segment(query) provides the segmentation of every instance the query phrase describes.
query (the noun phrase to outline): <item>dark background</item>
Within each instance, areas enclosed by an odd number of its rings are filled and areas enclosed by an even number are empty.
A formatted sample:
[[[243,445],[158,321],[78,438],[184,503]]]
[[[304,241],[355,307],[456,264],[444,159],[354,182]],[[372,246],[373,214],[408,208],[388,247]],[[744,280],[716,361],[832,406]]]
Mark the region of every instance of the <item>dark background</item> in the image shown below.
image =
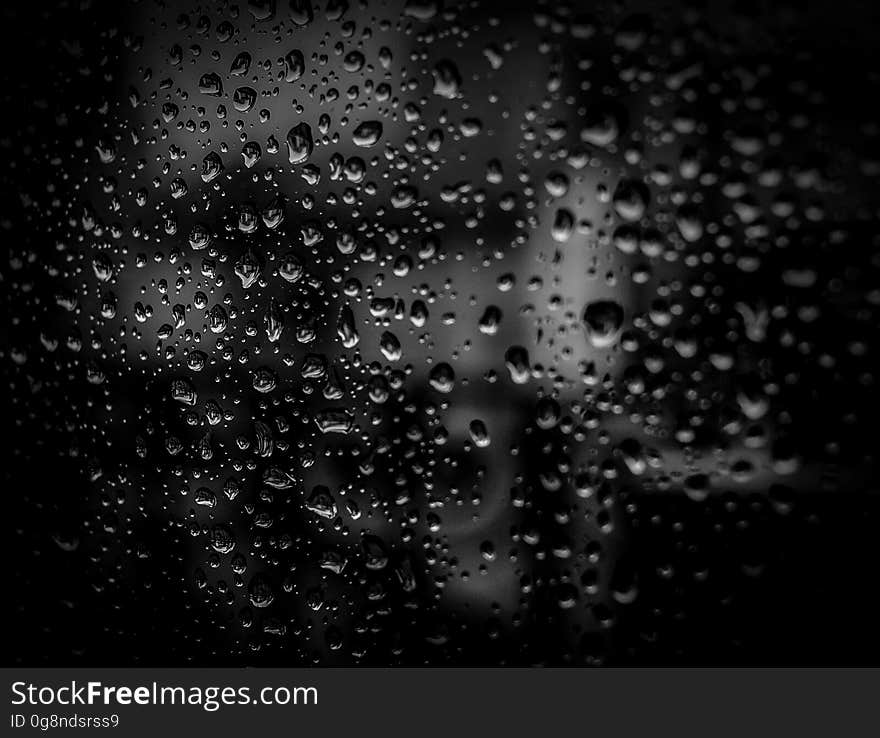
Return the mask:
[[[878,482],[876,473],[877,243],[876,9],[869,3],[685,3],[547,6],[549,17],[586,13],[599,19],[596,39],[559,41],[558,55],[571,62],[589,45],[593,89],[579,91],[577,66],[566,64],[566,83],[589,110],[603,84],[620,87],[613,29],[650,28],[651,42],[631,64],[668,69],[680,38],[702,65],[692,114],[703,126],[691,136],[709,170],[729,156],[728,123],[750,127],[748,92],[731,87],[738,111],[728,116],[709,103],[733,66],[764,70],[755,94],[779,121],[807,117],[777,148],[785,166],[828,183],[795,194],[796,208],[824,213],[792,230],[786,251],[748,245],[713,270],[717,310],[690,296],[683,308],[705,318],[690,328],[700,346],[737,353],[742,337],[729,339],[727,319],[738,302],[762,299],[787,306],[790,317],[772,327],[774,339],[790,329],[810,351],[787,351],[771,341],[740,358],[750,368],[729,381],[706,372],[700,391],[714,400],[690,448],[710,466],[726,419],[725,413],[755,381],[777,381],[766,453],[777,461],[797,456],[802,466],[791,479],[759,474],[746,486],[722,482],[700,503],[685,495],[681,481],[618,474],[586,502],[573,495],[575,473],[560,472],[559,459],[571,452],[566,434],[534,424],[536,403],[548,389],[510,387],[502,360],[505,347],[533,341],[532,330],[508,333],[473,362],[499,372],[499,384],[482,389],[480,372],[450,400],[517,441],[521,452],[513,459],[493,437],[492,457],[463,452],[461,436],[452,438],[457,467],[440,463],[441,486],[468,489],[482,473],[507,496],[510,486],[523,489],[528,505],[504,508],[473,541],[449,539],[423,547],[430,508],[424,494],[396,509],[400,489],[416,489],[433,452],[404,440],[373,459],[377,468],[359,502],[387,546],[392,565],[377,573],[365,566],[357,544],[305,511],[299,501],[316,483],[336,487],[362,483],[346,439],[307,474],[301,488],[267,497],[251,477],[226,515],[250,564],[231,605],[217,589],[219,579],[235,581],[227,556],[216,571],[205,564],[210,552],[192,527],[213,524],[176,497],[179,481],[170,465],[137,458],[135,436],[149,425],[175,429],[193,448],[204,431],[186,428],[168,394],[170,375],[126,368],[112,347],[116,326],[95,321],[96,286],[89,263],[67,255],[94,251],[94,230],[81,227],[93,212],[101,225],[117,218],[128,234],[137,215],[108,213],[95,144],[114,125],[130,85],[141,86],[141,66],[189,34],[144,17],[225,17],[229,5],[179,9],[172,3],[14,3],[3,5],[2,237],[9,255],[2,269],[5,442],[3,459],[8,561],[6,665],[290,665],[877,664],[880,658],[877,630]],[[501,14],[507,25],[467,41],[475,49],[511,36],[526,50],[548,33],[532,20],[539,9],[486,2],[461,10],[470,23]],[[416,367],[404,393],[379,408],[386,436],[405,439],[413,424],[408,406],[440,401],[426,384],[425,351],[409,339],[404,353]],[[481,538],[494,538],[498,563],[490,563],[486,596],[450,582],[439,594],[429,550],[446,546],[476,572]],[[342,260],[309,263],[316,287],[304,288],[301,299],[316,305],[317,346],[333,359],[339,295],[326,290]],[[674,429],[692,414],[687,362],[672,355],[662,376],[675,388],[653,403]],[[224,185],[229,201],[266,204],[268,188],[240,169]],[[497,271],[513,270],[520,286],[505,311],[505,331],[514,320],[533,266],[522,248]],[[494,273],[464,274],[457,290],[478,296],[477,308],[499,299]],[[488,216],[481,227],[500,244],[517,238],[516,214]],[[330,546],[352,553],[345,577],[331,577],[314,565]],[[120,153],[146,161],[141,175],[147,183],[160,166],[142,141],[122,138]],[[277,594],[270,608],[251,610],[245,599],[257,576],[266,576]],[[787,289],[779,275],[794,266],[820,275],[812,288]],[[247,368],[234,364],[206,393],[249,384]],[[701,206],[712,217],[730,207],[718,186],[707,186]],[[393,26],[381,37],[393,39],[396,66],[416,41]],[[276,410],[251,391],[240,414],[269,418]],[[435,356],[478,334],[462,319]],[[114,284],[124,314],[144,276]],[[229,458],[218,453],[208,476],[217,490],[227,475]],[[451,255],[465,228],[453,217],[441,240]],[[233,210],[218,206],[209,217],[217,233],[236,221]],[[168,198],[158,211],[180,211],[179,234],[187,234],[194,216]],[[56,305],[60,294],[78,294],[82,311],[72,318]],[[517,172],[516,147],[496,142],[505,172]],[[353,2],[345,15],[368,27],[375,12]],[[660,335],[637,350],[635,361],[669,348]],[[449,182],[473,177],[469,163],[445,165]],[[587,592],[591,557],[598,549],[599,595]],[[399,587],[396,571],[405,561],[415,574],[412,592]],[[399,518],[415,510],[412,540],[401,540]],[[591,439],[606,428],[619,448],[616,420],[600,417]],[[651,310],[652,296],[625,296],[633,312]],[[499,75],[504,93],[516,88],[518,75],[507,65]],[[637,95],[618,102],[633,119],[646,103]],[[188,72],[173,82],[195,98],[197,77]],[[413,279],[439,290],[444,267]],[[562,511],[590,521],[577,529],[557,522]],[[165,261],[149,278],[174,280],[177,272]],[[466,81],[479,53],[456,58]],[[563,493],[549,494],[545,475],[562,475]],[[613,536],[595,532],[603,511],[614,523]],[[761,267],[744,277],[740,260],[758,255]],[[805,358],[822,354],[836,358],[833,371]],[[316,26],[339,32],[315,3]],[[675,265],[658,266],[654,279],[675,279]],[[261,512],[275,520],[270,534],[253,523]],[[109,377],[105,385],[88,382],[96,363]],[[553,555],[560,545],[572,545],[574,562]],[[292,445],[314,439],[295,425]],[[482,117],[485,100],[474,96],[470,113]],[[820,316],[808,323],[794,318],[807,308]],[[521,535],[538,531],[540,543],[525,546]],[[558,606],[574,590],[574,611]],[[313,595],[326,603],[319,611],[307,605]],[[635,581],[638,597],[630,604],[625,595]],[[515,563],[505,561],[511,547],[521,551]],[[618,167],[621,156],[596,153]],[[149,50],[125,61],[139,43]],[[248,429],[227,427],[229,440]],[[584,294],[569,295],[580,310]],[[737,223],[731,238],[745,242]],[[432,324],[444,309],[432,306]]]

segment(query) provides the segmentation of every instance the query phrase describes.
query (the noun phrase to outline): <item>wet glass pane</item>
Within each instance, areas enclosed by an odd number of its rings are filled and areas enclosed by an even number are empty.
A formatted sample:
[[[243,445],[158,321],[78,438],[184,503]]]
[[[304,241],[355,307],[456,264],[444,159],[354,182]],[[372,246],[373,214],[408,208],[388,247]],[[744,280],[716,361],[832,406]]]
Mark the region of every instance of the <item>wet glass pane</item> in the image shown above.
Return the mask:
[[[878,348],[878,125],[870,110],[878,92],[873,5],[786,2],[567,3],[433,0],[252,0],[248,2],[85,2],[4,5],[2,181],[5,412],[4,481],[14,578],[11,602],[20,636],[11,658],[31,664],[467,665],[860,662],[880,659],[876,625]]]

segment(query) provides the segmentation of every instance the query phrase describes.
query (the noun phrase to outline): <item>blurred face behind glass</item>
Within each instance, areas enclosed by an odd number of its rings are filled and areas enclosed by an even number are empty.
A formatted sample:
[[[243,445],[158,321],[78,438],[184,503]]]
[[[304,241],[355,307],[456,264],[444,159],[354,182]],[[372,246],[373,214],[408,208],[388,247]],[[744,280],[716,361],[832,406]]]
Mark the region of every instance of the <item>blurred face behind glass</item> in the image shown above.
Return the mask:
[[[137,182],[145,184],[143,253],[155,248],[164,258],[120,279],[119,300],[123,305],[154,302],[154,324],[182,305],[192,337],[151,347],[145,329],[143,355],[131,363],[145,377],[177,365],[198,396],[196,409],[211,398],[232,417],[209,429],[216,452],[208,462],[184,463],[178,480],[153,478],[181,491],[175,513],[202,523],[227,525],[236,539],[288,537],[301,546],[307,537],[317,559],[347,547],[361,530],[381,539],[404,573],[413,570],[420,581],[413,598],[438,611],[439,633],[448,614],[483,625],[491,614],[493,635],[527,597],[537,564],[531,549],[543,549],[544,503],[528,501],[539,517],[511,505],[512,488],[532,488],[535,463],[559,474],[522,435],[534,415],[535,387],[512,385],[502,362],[509,346],[529,347],[528,360],[539,367],[564,360],[575,374],[585,341],[572,325],[587,295],[624,298],[625,286],[588,273],[598,260],[584,247],[564,246],[569,239],[585,240],[600,209],[594,190],[599,177],[587,171],[560,176],[566,149],[554,150],[554,137],[576,122],[572,107],[558,104],[564,84],[558,48],[539,46],[531,11],[507,8],[503,36],[493,33],[501,21],[489,6],[472,12],[467,35],[436,15],[433,26],[391,7],[381,14],[398,22],[375,25],[367,12],[318,13],[304,29],[262,16],[257,8],[237,19],[238,33],[223,41],[223,14],[200,17],[194,9],[176,7],[159,14],[149,5],[139,8],[138,28],[181,28],[179,48],[169,47],[170,33],[150,33],[119,79],[144,78],[143,97],[127,115],[133,134],[117,155],[143,158]],[[357,419],[372,442],[326,452],[313,426],[295,421],[286,439],[306,463],[299,500],[257,485],[250,492],[267,513],[247,518],[217,490],[253,449],[236,450],[237,438],[253,435],[253,421],[272,422],[273,402],[238,387],[265,366],[284,384],[306,356],[326,356],[328,367],[299,402],[305,418],[332,405],[324,393],[328,380],[352,374],[335,330],[342,306],[352,306],[360,367],[374,365],[366,421]],[[358,596],[310,561],[275,553],[249,562],[244,582],[257,571],[276,578],[292,567],[284,583],[311,603],[339,600],[338,627],[350,617],[345,606]],[[357,518],[331,525],[293,511],[317,484],[353,500]],[[560,540],[557,554],[562,579],[571,579],[563,561],[588,540],[614,540],[589,521],[591,505],[581,502],[570,540]],[[381,452],[367,476],[350,453],[402,442],[415,427],[434,443],[414,453]],[[310,127],[316,148],[302,166],[290,166],[286,132],[304,121]],[[391,365],[405,381],[405,391],[383,377],[382,334],[388,330],[400,341],[401,360]],[[235,261],[248,249],[260,254],[262,278],[247,290],[233,273]],[[381,138],[368,149],[354,144],[352,134],[363,121],[381,121]],[[400,211],[389,203],[400,180],[418,189],[418,204]],[[293,286],[278,278],[279,263],[293,250],[305,273]],[[210,572],[198,543],[184,566],[199,566],[213,584],[230,576],[227,565]],[[581,397],[582,381],[559,377],[552,405]],[[214,304],[234,316],[216,347],[209,327]],[[266,341],[265,317],[270,305],[283,312],[281,340]],[[176,262],[192,265],[180,290],[169,283],[168,243]],[[320,623],[320,616],[291,596],[278,621],[297,615]],[[220,503],[205,513],[192,503],[198,487],[212,488]],[[163,175],[187,194],[176,201],[147,183]],[[207,183],[202,158],[219,152],[224,171]],[[205,370],[187,373],[187,355],[200,351],[214,358]],[[222,79],[223,96],[207,96],[205,74],[218,71]],[[366,173],[362,182],[345,170],[350,157],[361,157]],[[305,248],[301,231],[317,227],[323,232],[316,248]],[[455,389],[442,392],[442,365],[452,367]],[[191,253],[186,237],[212,239],[202,253]],[[284,219],[270,228],[260,215],[275,206]],[[370,199],[357,192],[369,181],[378,192]],[[435,545],[420,551],[424,528]],[[233,357],[224,364],[216,358],[225,348]],[[202,314],[190,302],[201,291]],[[249,321],[237,340],[224,340]],[[216,271],[199,266],[203,254]],[[479,70],[458,81],[459,70]],[[300,54],[305,74],[294,68]]]

